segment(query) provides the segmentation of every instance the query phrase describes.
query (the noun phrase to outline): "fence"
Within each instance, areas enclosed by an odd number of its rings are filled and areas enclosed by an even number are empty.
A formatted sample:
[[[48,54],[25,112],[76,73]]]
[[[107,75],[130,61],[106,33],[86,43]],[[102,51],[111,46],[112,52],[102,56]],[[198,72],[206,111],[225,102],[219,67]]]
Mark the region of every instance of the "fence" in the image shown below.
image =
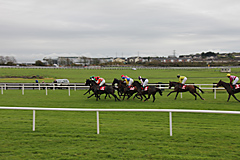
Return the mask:
[[[193,110],[175,109],[86,109],[68,108],[44,108],[26,107],[0,107],[0,109],[15,110],[33,110],[33,131],[35,131],[35,120],[36,118],[35,113],[36,115],[36,110],[55,111],[92,111],[96,112],[97,126],[97,134],[100,134],[99,116],[99,112],[169,112],[169,122],[170,136],[174,135],[173,134],[172,129],[172,112],[176,112],[193,113],[206,113],[225,114],[240,114],[240,111],[226,111],[208,110]]]
[[[3,90],[6,90],[7,87],[10,88],[10,87],[15,88],[21,88],[22,90],[22,95],[24,95],[25,89],[26,88],[36,88],[40,90],[41,88],[45,89],[46,93],[47,96],[48,94],[48,89],[52,89],[55,90],[55,88],[59,88],[59,87],[63,88],[67,88],[68,90],[68,94],[70,97],[71,93],[71,88],[75,90],[76,92],[77,88],[87,89],[90,87],[88,86],[77,86],[76,84],[72,84],[72,86],[66,85],[68,86],[56,86],[51,83],[47,83],[43,85],[39,84],[35,85],[37,84],[33,83],[32,82],[33,86],[25,86],[23,82],[21,86],[17,85],[15,86],[6,86],[6,84],[2,84],[1,87],[1,94],[3,94]],[[225,88],[215,88],[216,84],[195,84],[193,85],[197,85],[202,89],[213,90],[214,94],[214,99],[216,99],[216,91],[218,90],[222,90]],[[157,88],[164,89],[168,89],[170,88],[164,86],[168,86],[170,84],[148,84],[151,85],[159,85],[159,87]],[[203,86],[214,86],[211,88],[207,87],[203,88],[201,87]],[[182,92],[181,94],[180,93],[182,99]],[[162,87],[163,85],[164,87]]]

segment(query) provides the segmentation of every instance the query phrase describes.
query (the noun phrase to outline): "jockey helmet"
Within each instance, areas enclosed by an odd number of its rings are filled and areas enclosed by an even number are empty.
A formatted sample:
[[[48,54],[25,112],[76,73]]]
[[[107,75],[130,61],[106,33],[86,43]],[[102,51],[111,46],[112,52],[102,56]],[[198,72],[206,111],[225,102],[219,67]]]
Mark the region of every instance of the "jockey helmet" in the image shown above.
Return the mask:
[[[122,79],[123,79],[127,78],[123,76]]]
[[[90,79],[94,78],[94,76],[90,76]]]
[[[178,74],[177,76],[179,79],[180,75],[180,74]]]
[[[141,77],[141,76],[139,76],[138,78],[140,81]]]
[[[121,75],[121,77],[124,77],[124,75]]]
[[[227,73],[227,77],[230,77],[232,75],[228,74]]]

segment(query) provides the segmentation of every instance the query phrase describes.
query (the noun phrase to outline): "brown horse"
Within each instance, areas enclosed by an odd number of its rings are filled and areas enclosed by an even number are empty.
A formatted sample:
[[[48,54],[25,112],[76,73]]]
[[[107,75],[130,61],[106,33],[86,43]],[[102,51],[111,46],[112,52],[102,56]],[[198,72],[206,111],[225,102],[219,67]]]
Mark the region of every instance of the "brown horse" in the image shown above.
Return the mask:
[[[128,96],[127,101],[133,94],[137,93],[140,97],[141,101],[143,99],[142,96],[141,89],[136,87],[130,87],[130,88],[127,86],[126,85],[123,81],[119,81],[118,86],[119,90],[121,91],[123,96],[123,100],[124,100],[126,95]],[[144,95],[143,96],[146,98]]]
[[[226,83],[221,80],[217,83],[217,87],[222,86],[225,88],[229,95],[228,98],[227,102],[229,102],[231,96],[233,96],[239,103],[240,101],[240,100],[237,99],[234,94],[240,92],[240,88],[233,90],[230,85],[229,83]]]
[[[122,95],[123,97],[124,89],[125,87],[126,89],[126,84],[122,82],[124,81],[120,80],[119,80],[116,78],[115,77],[112,83],[112,87],[113,85],[115,88],[115,84],[117,84],[117,88],[116,88],[118,92],[119,97],[121,98]]]
[[[149,99],[150,99],[151,95],[153,96],[153,103],[155,100],[155,95],[158,91],[159,93],[162,97],[162,93],[161,89],[157,88],[154,86],[148,86],[146,90],[144,90],[146,89],[142,90],[142,86],[138,81],[134,81],[132,85],[138,87],[136,88],[140,88],[142,91],[142,95],[143,95],[147,94],[148,96],[148,98],[144,97],[146,98],[144,101],[144,102]],[[140,94],[136,94],[134,97],[134,98],[138,96]]]
[[[183,90],[182,84],[181,84],[177,82],[171,82],[170,80],[169,85],[169,89],[172,87],[174,87],[174,91],[172,91],[167,95],[168,97],[171,93],[176,92],[177,92],[175,97],[175,101],[177,97],[179,92],[184,92],[189,91],[194,97],[195,95],[195,101],[197,98],[198,97],[194,94],[197,94],[202,100],[206,100],[205,99],[201,97],[199,93],[197,93],[196,88],[198,89],[203,93],[204,93],[200,88],[194,85],[186,85],[184,89]]]
[[[95,93],[92,94],[95,95],[96,99],[97,102],[99,98],[100,100],[100,96],[98,95],[105,94],[110,94],[114,96],[116,102],[116,100],[117,100],[121,101],[120,100],[114,93],[115,89],[114,90],[113,86],[109,85],[111,86],[101,86],[104,88],[99,87],[99,85],[98,85],[92,80],[87,79],[85,83],[85,85],[90,86],[91,90]],[[88,97],[89,99],[92,95]]]

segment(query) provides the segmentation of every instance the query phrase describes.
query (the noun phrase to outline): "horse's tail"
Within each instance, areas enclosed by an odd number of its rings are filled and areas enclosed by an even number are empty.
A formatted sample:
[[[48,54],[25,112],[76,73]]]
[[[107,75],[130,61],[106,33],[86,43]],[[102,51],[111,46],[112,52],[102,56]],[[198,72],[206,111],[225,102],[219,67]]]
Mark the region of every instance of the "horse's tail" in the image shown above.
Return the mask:
[[[194,87],[198,89],[203,93],[205,92],[197,86],[194,85]]]

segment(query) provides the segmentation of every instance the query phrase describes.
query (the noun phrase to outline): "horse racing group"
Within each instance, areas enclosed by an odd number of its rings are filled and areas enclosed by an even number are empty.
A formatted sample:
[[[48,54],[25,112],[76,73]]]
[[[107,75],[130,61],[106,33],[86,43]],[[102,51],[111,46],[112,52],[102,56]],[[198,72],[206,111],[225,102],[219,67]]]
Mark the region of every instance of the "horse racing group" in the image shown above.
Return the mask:
[[[87,79],[85,85],[87,85],[91,87],[89,89],[84,95],[91,92],[89,91],[93,91],[93,94],[88,97],[89,98],[95,95],[97,101],[99,99],[101,94],[106,94],[105,98],[110,94],[114,96],[115,100],[121,100],[114,94],[115,90],[117,90],[120,98],[123,97],[123,101],[126,95],[128,100],[134,93],[135,95],[133,98],[138,98],[142,100],[144,96],[145,100],[144,101],[148,100],[152,95],[153,97],[153,103],[155,100],[155,95],[158,91],[161,96],[162,96],[162,92],[159,88],[159,86],[149,86],[147,85],[149,81],[147,78],[143,78],[140,76],[137,78],[141,81],[139,82],[134,80],[126,75],[121,75],[121,80],[119,80],[115,78],[113,81],[112,85],[106,85],[105,83],[105,79],[98,76],[91,76],[90,79]],[[195,101],[197,98],[196,94],[197,95],[203,100],[204,100],[196,90],[197,89],[198,89],[203,93],[204,93],[200,88],[194,85],[185,85],[186,81],[187,81],[187,77],[183,76],[180,76],[178,73],[177,78],[180,80],[177,82],[169,82],[169,89],[174,86],[174,90],[170,92],[167,96],[174,92],[177,92],[175,98],[176,99],[178,95],[179,92],[184,92],[188,91],[195,97]],[[234,94],[240,92],[240,87],[237,83],[239,79],[238,77],[233,75],[227,74],[227,76],[230,80],[230,82],[227,87],[224,82],[220,80],[217,85],[217,87],[222,86],[226,89],[229,94],[229,96],[228,100],[229,102],[230,96],[233,96],[236,100],[240,102],[235,96]],[[117,87],[114,85],[117,84]],[[145,96],[148,95],[148,97]]]

